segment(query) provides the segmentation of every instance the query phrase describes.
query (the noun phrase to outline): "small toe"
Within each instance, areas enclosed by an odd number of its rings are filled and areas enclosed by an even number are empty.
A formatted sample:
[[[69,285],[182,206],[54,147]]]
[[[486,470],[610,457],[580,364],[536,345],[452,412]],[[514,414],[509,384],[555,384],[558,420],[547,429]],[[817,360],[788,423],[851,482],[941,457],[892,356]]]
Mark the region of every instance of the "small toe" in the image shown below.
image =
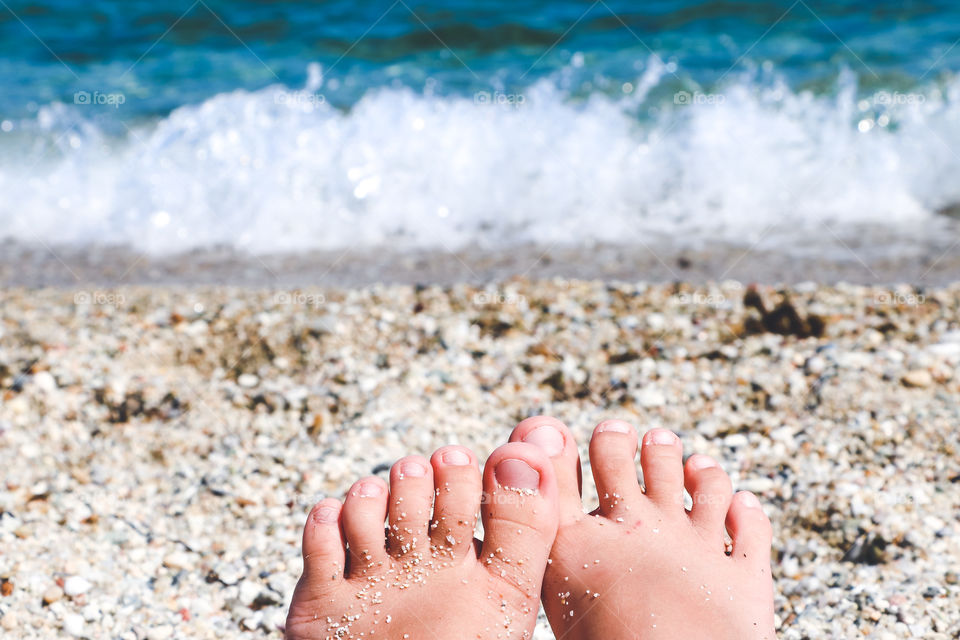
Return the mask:
[[[388,491],[385,482],[378,477],[372,476],[358,481],[348,491],[341,514],[343,530],[347,541],[350,563],[350,574],[366,572],[375,566],[382,565],[387,559],[385,544],[384,525],[386,516]]]
[[[558,528],[557,490],[553,467],[548,457],[539,447],[526,443],[508,443],[495,450],[487,460],[483,476],[484,499],[481,508],[484,530],[480,561],[494,577],[508,582],[530,599],[539,599],[544,568]]]
[[[339,582],[342,578],[345,561],[345,551],[346,543],[340,524],[341,503],[335,499],[329,498],[321,501],[315,505],[308,516],[303,532],[302,549],[304,565],[304,579],[313,585],[320,586]]]
[[[700,454],[695,454],[689,457],[684,467],[684,484],[692,499],[690,518],[693,524],[706,536],[715,537],[719,544],[723,545],[724,522],[732,496],[731,482],[728,476],[712,457]]]
[[[435,501],[434,514],[430,532],[432,544],[435,548],[448,550],[454,557],[462,557],[473,549],[473,543],[482,489],[478,462],[471,450],[461,446],[449,446],[437,450],[431,458],[435,481]]]
[[[769,520],[763,511],[760,502],[752,492],[742,491],[734,495],[726,517],[726,527],[730,534],[733,546],[732,555],[738,562],[749,563],[769,570],[772,538],[772,528]]]
[[[592,436],[589,448],[591,466],[599,498],[599,514],[609,516],[622,512],[628,506],[637,502],[642,496],[637,475],[636,459],[637,447],[637,435],[635,429],[629,423],[619,420],[607,420],[597,425]]]
[[[509,442],[525,442],[539,447],[550,459],[553,465],[557,481],[561,519],[567,519],[582,517],[582,474],[580,460],[576,442],[569,428],[563,423],[555,418],[547,416],[534,416],[521,421],[510,435]]]
[[[302,540],[303,572],[295,588],[288,614],[288,624],[305,618],[309,619],[315,610],[317,600],[328,595],[341,585],[344,577],[346,542],[342,532],[340,520],[342,505],[338,500],[328,498],[317,503],[310,512],[305,523]]]
[[[398,557],[411,552],[424,550],[429,547],[429,524],[433,504],[434,490],[432,467],[422,456],[408,456],[395,463],[390,471],[390,488],[388,514],[387,547],[391,555]]]
[[[652,429],[644,435],[641,448],[641,464],[646,496],[664,511],[675,511],[679,513],[683,511],[683,487],[684,477],[682,459],[682,446],[678,437],[672,432],[666,429]]]

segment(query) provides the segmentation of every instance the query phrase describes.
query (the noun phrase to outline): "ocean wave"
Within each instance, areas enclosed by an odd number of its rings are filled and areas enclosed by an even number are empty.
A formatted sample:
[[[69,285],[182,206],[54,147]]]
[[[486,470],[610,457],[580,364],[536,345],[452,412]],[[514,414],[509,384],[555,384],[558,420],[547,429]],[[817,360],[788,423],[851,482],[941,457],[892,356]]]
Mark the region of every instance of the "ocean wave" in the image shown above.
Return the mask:
[[[423,248],[508,245],[525,243],[646,242],[664,235],[682,242],[780,243],[787,247],[874,229],[916,236],[936,232],[940,213],[960,203],[960,84],[932,86],[915,93],[878,92],[863,96],[852,73],[842,73],[835,91],[819,95],[748,77],[732,80],[717,93],[675,92],[669,100],[651,98],[671,74],[671,68],[650,63],[647,73],[618,92],[571,96],[557,79],[539,81],[521,93],[481,92],[471,96],[436,96],[403,88],[373,88],[347,111],[330,106],[317,68],[304,91],[275,86],[258,91],[224,92],[200,104],[180,107],[162,119],[133,125],[90,119],[80,106],[55,103],[41,107],[34,119],[0,122],[0,217],[5,235],[27,242],[124,244],[159,253],[223,245],[258,253],[380,246]]]

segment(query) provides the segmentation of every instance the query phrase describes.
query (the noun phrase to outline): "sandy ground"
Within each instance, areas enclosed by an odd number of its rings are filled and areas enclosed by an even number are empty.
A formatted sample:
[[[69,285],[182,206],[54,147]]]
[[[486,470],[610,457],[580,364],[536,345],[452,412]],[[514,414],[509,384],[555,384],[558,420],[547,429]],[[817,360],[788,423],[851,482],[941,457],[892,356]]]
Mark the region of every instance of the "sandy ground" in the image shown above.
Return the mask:
[[[87,288],[76,290],[8,290],[0,295],[0,593],[3,637],[177,638],[280,637],[286,606],[300,569],[299,534],[308,506],[324,495],[339,496],[358,475],[384,472],[397,457],[453,443],[466,444],[485,457],[523,416],[545,412],[563,418],[584,442],[596,422],[618,416],[644,428],[664,425],[682,434],[686,451],[718,456],[738,487],[758,492],[775,526],[776,607],[783,638],[856,637],[960,637],[960,489],[960,394],[960,286],[909,288],[799,285],[786,292],[791,302],[770,313],[782,294],[768,287],[757,290],[767,315],[743,304],[748,290],[733,280],[710,286],[621,284],[556,279],[475,287],[373,286],[353,289]],[[595,497],[583,446],[587,501]]]
[[[713,243],[707,247],[680,243],[676,238],[652,237],[647,242],[630,245],[593,244],[589,246],[567,246],[556,244],[508,246],[480,246],[407,251],[353,247],[337,250],[255,255],[228,249],[208,249],[173,255],[155,255],[123,247],[32,245],[0,242],[0,286],[102,288],[136,285],[278,287],[306,286],[357,287],[379,283],[396,284],[428,283],[446,285],[466,282],[479,285],[520,275],[532,279],[570,278],[626,281],[707,283],[729,279],[773,285],[784,283],[907,283],[924,287],[945,285],[960,280],[960,219],[931,238],[909,240],[898,236],[879,238],[875,229],[861,238],[841,237],[824,228],[822,237],[783,251],[771,247],[769,241],[745,241],[737,244]]]

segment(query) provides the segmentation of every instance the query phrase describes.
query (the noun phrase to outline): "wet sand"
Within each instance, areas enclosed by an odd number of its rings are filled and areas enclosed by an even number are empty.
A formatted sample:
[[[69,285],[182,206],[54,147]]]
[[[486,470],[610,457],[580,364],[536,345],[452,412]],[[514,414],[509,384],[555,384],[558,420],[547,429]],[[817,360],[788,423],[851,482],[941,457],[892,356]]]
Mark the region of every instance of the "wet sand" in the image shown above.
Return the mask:
[[[518,275],[532,279],[565,278],[658,282],[688,282],[700,284],[728,279],[769,284],[795,284],[800,282],[877,284],[906,283],[921,286],[937,286],[960,280],[960,235],[951,232],[934,241],[892,247],[893,238],[858,243],[851,239],[824,237],[824,246],[795,247],[787,252],[750,246],[718,245],[709,248],[685,247],[667,239],[653,239],[644,245],[571,247],[557,245],[401,251],[355,249],[255,256],[230,249],[201,250],[172,256],[152,255],[121,247],[26,246],[10,242],[0,243],[0,287],[111,287],[137,285],[218,285],[252,287],[295,286],[324,286],[357,287],[376,283],[397,284],[441,284],[494,282]]]

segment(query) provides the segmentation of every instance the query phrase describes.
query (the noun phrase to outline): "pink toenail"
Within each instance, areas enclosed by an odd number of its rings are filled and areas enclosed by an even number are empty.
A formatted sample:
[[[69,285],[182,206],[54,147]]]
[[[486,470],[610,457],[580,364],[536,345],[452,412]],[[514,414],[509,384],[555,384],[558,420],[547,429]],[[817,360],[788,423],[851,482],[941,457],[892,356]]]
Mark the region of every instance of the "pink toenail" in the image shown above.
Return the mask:
[[[417,462],[408,461],[403,463],[400,468],[400,472],[401,476],[414,477],[422,477],[426,475],[426,470],[424,466]]]
[[[618,433],[629,434],[632,428],[627,423],[617,420],[609,420],[611,421],[606,421],[599,424],[596,430],[598,433],[605,432],[614,432]]]
[[[359,497],[376,497],[383,494],[383,487],[378,483],[370,481],[372,482],[365,482],[361,483],[358,489],[358,493]]]
[[[715,467],[719,466],[717,462],[709,456],[701,455],[695,455],[688,459],[688,465],[694,470],[698,470]]]
[[[655,430],[650,432],[646,435],[644,440],[646,444],[671,445],[677,443],[677,436],[668,430]]]
[[[563,436],[558,430],[551,426],[547,425],[543,425],[532,430],[523,438],[524,442],[535,445],[545,452],[548,456],[553,457],[562,453],[564,445],[564,440]]]
[[[451,450],[444,453],[441,458],[444,463],[450,465],[461,466],[470,465],[470,457],[465,453],[459,450]]]
[[[751,493],[742,493],[739,498],[740,504],[745,507],[752,508],[761,508],[761,504],[755,495]]]
[[[314,513],[314,518],[317,522],[324,523],[334,523],[338,521],[339,510],[332,507],[319,507]]]
[[[525,462],[517,459],[506,459],[499,462],[495,469],[495,477],[500,485],[507,488],[535,491],[538,489],[540,481],[540,474]]]

